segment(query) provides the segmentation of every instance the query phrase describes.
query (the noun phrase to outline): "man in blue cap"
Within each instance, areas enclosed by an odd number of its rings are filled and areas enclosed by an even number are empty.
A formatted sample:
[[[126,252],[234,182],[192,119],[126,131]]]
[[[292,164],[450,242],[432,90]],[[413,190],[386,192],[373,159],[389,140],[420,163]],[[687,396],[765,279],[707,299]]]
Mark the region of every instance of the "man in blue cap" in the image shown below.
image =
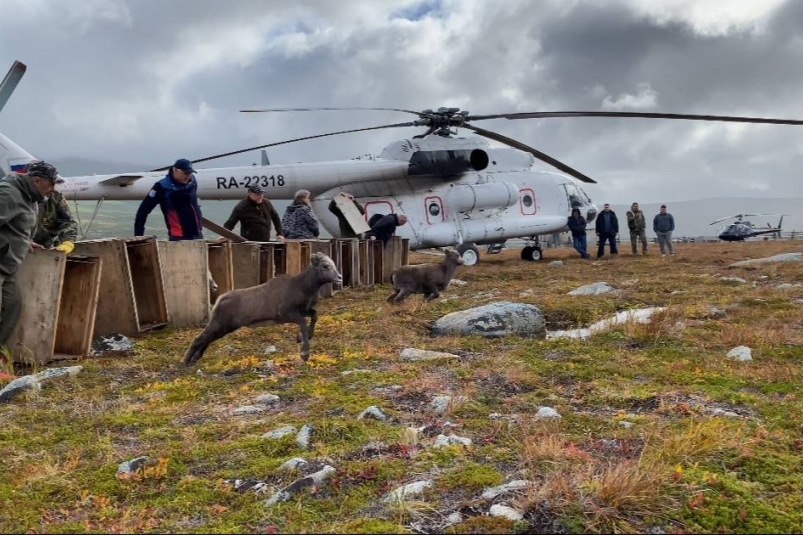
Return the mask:
[[[186,159],[178,159],[170,169],[165,177],[156,183],[143,200],[136,214],[134,234],[138,236],[144,235],[145,225],[148,216],[155,207],[159,205],[164,216],[170,241],[203,239],[202,230],[202,214],[197,198],[197,182],[193,175],[195,172],[190,161]]]

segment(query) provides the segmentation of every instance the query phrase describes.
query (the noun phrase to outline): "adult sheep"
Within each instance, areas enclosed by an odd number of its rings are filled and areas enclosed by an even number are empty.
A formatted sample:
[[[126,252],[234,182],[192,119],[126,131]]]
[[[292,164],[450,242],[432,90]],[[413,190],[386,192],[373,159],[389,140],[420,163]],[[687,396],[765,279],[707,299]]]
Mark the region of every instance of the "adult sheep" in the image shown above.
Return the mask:
[[[198,361],[212,342],[244,326],[253,326],[260,324],[296,323],[300,327],[301,357],[304,362],[309,358],[309,341],[313,336],[318,314],[314,308],[317,301],[319,288],[325,284],[342,282],[342,277],[333,261],[324,253],[314,253],[311,258],[311,263],[304,271],[294,276],[280,275],[258,286],[227,292],[218,299],[212,311],[211,319],[203,331],[194,339],[184,358],[184,365],[189,366]],[[307,315],[311,318],[308,326],[306,319]]]
[[[443,261],[439,263],[433,263],[403,266],[392,273],[391,280],[394,287],[394,293],[387,298],[387,302],[400,303],[408,296],[415,293],[422,293],[427,301],[437,298],[440,292],[447,288],[453,276],[457,266],[464,263],[460,255],[454,250],[444,250],[445,255]]]

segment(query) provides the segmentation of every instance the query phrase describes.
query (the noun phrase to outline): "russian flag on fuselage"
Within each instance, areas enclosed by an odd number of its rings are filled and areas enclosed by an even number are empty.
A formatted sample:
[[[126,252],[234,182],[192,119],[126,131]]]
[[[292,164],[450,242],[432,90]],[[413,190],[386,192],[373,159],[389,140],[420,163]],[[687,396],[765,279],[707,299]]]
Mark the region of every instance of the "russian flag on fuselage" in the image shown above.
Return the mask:
[[[23,174],[25,172],[25,168],[27,164],[23,163],[24,164],[11,164],[11,172],[12,172]]]

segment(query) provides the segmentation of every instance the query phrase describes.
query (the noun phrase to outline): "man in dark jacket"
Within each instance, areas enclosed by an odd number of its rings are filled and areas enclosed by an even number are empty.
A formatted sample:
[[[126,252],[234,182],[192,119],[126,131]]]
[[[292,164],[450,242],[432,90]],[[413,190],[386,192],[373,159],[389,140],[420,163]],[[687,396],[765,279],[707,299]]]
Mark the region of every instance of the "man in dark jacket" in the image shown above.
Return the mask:
[[[39,218],[33,241],[45,248],[55,247],[55,249],[69,254],[74,250],[74,243],[77,239],[78,233],[78,225],[72,215],[66,200],[60,192],[54,190],[49,197],[39,208]],[[64,180],[58,179],[57,184]]]
[[[596,233],[599,239],[597,254],[597,259],[604,256],[605,241],[609,241],[610,245],[610,252],[612,256],[618,255],[616,240],[616,236],[619,231],[618,220],[616,214],[611,210],[609,204],[605,204],[603,210],[598,216],[596,220]]]
[[[229,218],[224,224],[225,229],[232,230],[240,222],[240,236],[250,241],[263,242],[271,241],[271,221],[276,229],[276,238],[282,240],[282,229],[280,217],[269,200],[265,199],[263,190],[258,186],[249,186],[248,191],[248,196],[236,205]]]
[[[405,215],[389,214],[377,219],[371,226],[371,230],[365,233],[365,238],[373,240],[376,239],[380,239],[383,243],[383,248],[395,232],[396,228],[405,224],[409,220]]]
[[[136,215],[134,233],[136,237],[144,235],[145,224],[148,216],[154,208],[158,205],[163,213],[170,241],[203,239],[202,230],[202,216],[197,197],[197,183],[193,175],[194,170],[190,161],[186,159],[178,159],[171,168],[166,176],[155,184],[141,203]]]
[[[38,218],[38,203],[44,200],[54,189],[58,176],[56,168],[44,161],[35,161],[28,164],[24,174],[10,173],[0,183],[0,345],[5,345],[17,324],[21,310],[21,300],[19,288],[16,282],[16,273],[31,248],[42,248],[33,244],[31,240]]]
[[[666,205],[660,205],[659,214],[654,215],[653,225],[653,229],[657,236],[661,257],[665,256],[665,249],[668,248],[670,255],[674,255],[675,251],[672,241],[672,233],[675,229],[675,224],[673,216],[667,212]]]
[[[568,218],[567,223],[572,235],[574,248],[580,253],[583,259],[589,259],[590,255],[587,251],[586,224],[586,220],[582,216],[579,208],[573,208],[571,216]]]
[[[340,238],[343,239],[356,238],[357,234],[353,230],[346,217],[338,206],[334,198],[333,198],[329,204],[328,208],[331,213],[335,215],[338,219],[340,234]],[[365,212],[363,207],[356,201],[353,195],[346,193],[340,193],[352,202],[359,212],[360,214],[364,216]]]

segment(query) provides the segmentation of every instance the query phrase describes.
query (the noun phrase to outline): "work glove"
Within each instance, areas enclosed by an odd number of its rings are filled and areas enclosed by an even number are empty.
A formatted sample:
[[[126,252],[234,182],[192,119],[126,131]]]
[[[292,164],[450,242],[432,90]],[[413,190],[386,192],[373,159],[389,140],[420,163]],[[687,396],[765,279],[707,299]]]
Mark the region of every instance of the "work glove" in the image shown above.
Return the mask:
[[[69,254],[74,250],[75,246],[73,242],[71,241],[66,240],[56,247],[55,246],[55,250],[63,252],[67,254]]]

